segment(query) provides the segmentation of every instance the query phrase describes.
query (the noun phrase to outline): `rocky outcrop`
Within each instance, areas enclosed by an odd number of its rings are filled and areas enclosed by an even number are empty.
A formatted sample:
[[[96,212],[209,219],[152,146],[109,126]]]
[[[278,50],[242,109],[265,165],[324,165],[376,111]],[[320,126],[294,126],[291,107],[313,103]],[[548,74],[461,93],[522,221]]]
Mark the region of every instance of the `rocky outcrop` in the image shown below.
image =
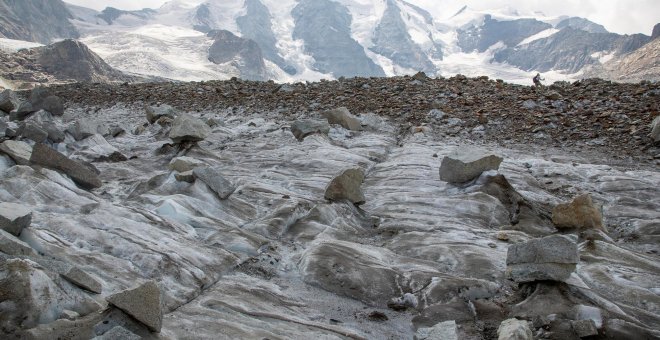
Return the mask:
[[[34,147],[30,159],[30,163],[33,164],[55,169],[69,176],[75,182],[82,187],[88,189],[97,188],[101,186],[102,184],[96,173],[84,165],[78,162],[72,160],[48,146],[38,142]]]
[[[208,36],[214,40],[208,52],[208,59],[212,62],[218,64],[230,63],[240,71],[240,78],[248,80],[267,80],[268,78],[262,52],[258,44],[252,40],[239,37],[228,31],[223,30],[209,32]]]
[[[465,29],[458,29],[458,46],[465,52],[471,52],[475,50],[481,52],[485,51],[496,43],[501,42],[508,47],[514,47],[527,38],[547,29],[552,28],[552,25],[533,19],[521,19],[506,21],[502,21],[494,19],[490,15],[486,15],[483,22],[480,26],[475,26]]]
[[[351,37],[351,25],[353,18],[347,9],[338,2],[327,0],[301,0],[291,12],[295,23],[293,34],[293,39],[302,39],[305,49],[314,59],[314,68],[323,73],[331,73],[334,77],[349,76],[384,76],[385,72],[367,56],[362,46]]]
[[[560,30],[566,27],[570,27],[574,29],[582,30],[591,33],[609,33],[604,26],[595,23],[587,19],[578,17],[573,17],[562,20],[557,25],[556,23],[555,28]]]
[[[568,236],[559,235],[555,235],[529,241],[512,245],[508,248],[507,257],[507,269],[506,273],[507,277],[517,282],[526,282],[546,280],[562,281],[568,279],[579,261],[579,254],[576,242]]]
[[[153,332],[160,332],[162,325],[163,314],[161,304],[161,293],[157,284],[153,281],[149,281],[134,288],[122,291],[107,297],[107,301],[111,304],[122,310],[144,324]]]
[[[558,204],[552,211],[552,220],[557,228],[596,229],[603,230],[603,224],[601,210],[592,201],[591,195],[587,194],[583,194],[576,197],[569,203]]]
[[[68,20],[73,18],[62,0],[24,0],[18,1],[4,0],[0,2],[0,12],[4,14],[0,18],[0,34],[8,38],[27,41],[39,42],[45,44],[50,44],[54,39],[69,38],[78,38],[79,34],[75,27]]]
[[[176,143],[189,142],[197,142],[205,139],[211,132],[211,130],[208,125],[199,119],[194,117],[189,114],[181,114],[176,117],[168,136]]]
[[[16,236],[20,235],[22,230],[30,225],[32,220],[32,211],[27,207],[20,204],[8,202],[0,202],[0,229],[4,230]]]
[[[441,180],[451,183],[463,183],[474,179],[481,175],[484,171],[493,170],[497,170],[503,158],[493,154],[484,151],[477,148],[463,146],[458,148],[449,155],[443,158],[439,171]]]
[[[350,169],[344,170],[341,174],[336,177],[327,185],[324,196],[327,199],[332,201],[343,200],[347,200],[355,204],[361,204],[365,202],[364,194],[362,193],[361,186],[364,179],[364,172],[358,168],[356,169]]]
[[[595,67],[585,72],[585,76],[600,77],[621,82],[660,81],[660,39],[654,39],[638,49],[630,53],[615,57],[599,67]]]
[[[139,20],[139,19],[144,20],[148,19],[157,13],[155,10],[147,8],[141,10],[131,11],[120,10],[112,7],[106,7],[96,16],[105,21],[108,25],[112,25],[116,19],[117,19],[121,16],[130,16],[134,17]]]

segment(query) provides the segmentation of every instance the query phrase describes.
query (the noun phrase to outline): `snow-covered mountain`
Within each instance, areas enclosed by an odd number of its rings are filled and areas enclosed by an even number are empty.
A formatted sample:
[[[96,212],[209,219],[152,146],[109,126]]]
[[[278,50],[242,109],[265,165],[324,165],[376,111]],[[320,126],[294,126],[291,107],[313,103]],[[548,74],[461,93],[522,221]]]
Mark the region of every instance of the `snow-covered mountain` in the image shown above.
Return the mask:
[[[440,18],[434,17],[427,10],[403,0],[173,0],[158,8],[133,11],[107,8],[101,12],[72,5],[67,6],[82,41],[114,67],[127,72],[183,80],[226,79],[233,76],[258,80],[272,79],[283,82],[337,78],[343,76],[393,76],[423,71],[432,76],[447,76],[459,73],[470,76],[485,75],[514,82],[529,83],[530,73],[542,72],[548,81],[580,78],[584,70],[635,51],[652,39],[641,34],[631,36],[608,33],[603,26],[583,18],[563,16],[551,17],[538,13],[523,13],[511,8],[486,11],[479,11],[466,7],[459,10],[447,7],[447,16]],[[443,1],[438,1],[438,8],[443,8]]]

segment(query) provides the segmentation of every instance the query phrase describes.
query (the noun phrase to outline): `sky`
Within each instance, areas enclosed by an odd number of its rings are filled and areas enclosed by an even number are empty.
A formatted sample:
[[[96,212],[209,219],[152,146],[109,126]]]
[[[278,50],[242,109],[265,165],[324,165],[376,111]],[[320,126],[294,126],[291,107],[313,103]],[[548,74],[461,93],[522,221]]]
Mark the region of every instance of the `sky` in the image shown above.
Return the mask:
[[[428,10],[438,20],[449,17],[465,5],[477,10],[485,10],[508,6],[517,9],[522,12],[529,12],[540,11],[550,16],[566,15],[583,17],[600,24],[610,31],[621,34],[627,34],[642,33],[650,35],[655,24],[660,23],[660,0],[512,0],[409,0],[407,1]],[[65,2],[100,10],[108,6],[128,10],[160,7],[167,0],[65,0]],[[204,0],[197,0],[200,4]]]

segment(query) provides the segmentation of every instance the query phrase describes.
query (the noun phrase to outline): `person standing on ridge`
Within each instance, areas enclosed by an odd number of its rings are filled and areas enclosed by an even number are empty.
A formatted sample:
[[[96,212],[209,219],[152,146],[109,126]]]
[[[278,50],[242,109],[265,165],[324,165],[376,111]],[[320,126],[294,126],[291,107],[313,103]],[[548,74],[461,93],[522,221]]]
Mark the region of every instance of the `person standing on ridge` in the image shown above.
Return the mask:
[[[534,77],[533,78],[533,82],[535,87],[538,87],[542,86],[541,81],[546,79],[542,78],[541,77],[540,73],[536,73],[538,74]]]

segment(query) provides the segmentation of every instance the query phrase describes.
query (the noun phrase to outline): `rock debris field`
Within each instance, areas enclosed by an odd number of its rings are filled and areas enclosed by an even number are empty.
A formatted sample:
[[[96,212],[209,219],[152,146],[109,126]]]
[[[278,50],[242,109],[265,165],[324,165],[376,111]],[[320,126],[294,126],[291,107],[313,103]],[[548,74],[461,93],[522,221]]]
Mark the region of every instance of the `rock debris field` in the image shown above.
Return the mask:
[[[412,77],[344,79],[314,83],[281,84],[235,80],[197,83],[71,84],[0,95],[0,338],[13,339],[660,339],[660,118],[660,86],[654,83],[618,84],[595,79],[534,89],[482,78],[431,79],[420,73]]]

